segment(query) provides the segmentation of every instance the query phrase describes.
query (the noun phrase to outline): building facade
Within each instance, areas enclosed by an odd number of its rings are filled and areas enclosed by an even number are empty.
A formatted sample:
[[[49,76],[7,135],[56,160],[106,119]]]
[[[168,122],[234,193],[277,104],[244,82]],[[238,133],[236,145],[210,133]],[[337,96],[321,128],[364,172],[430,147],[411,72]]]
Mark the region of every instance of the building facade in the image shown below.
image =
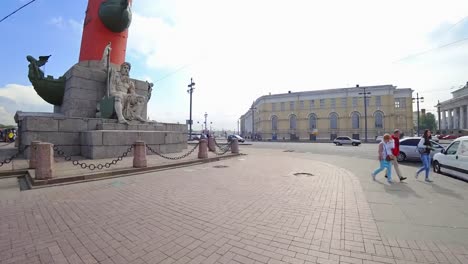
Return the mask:
[[[453,92],[452,93],[452,99],[442,102],[438,105],[440,113],[441,129],[443,134],[464,134],[462,130],[468,129],[468,117],[467,113],[468,101],[468,82],[464,87]]]
[[[290,140],[325,141],[332,140],[338,136],[347,136],[357,139],[365,139],[365,114],[364,99],[362,93],[364,89],[368,92],[367,99],[367,138],[373,141],[376,137],[392,131],[397,128],[407,135],[413,135],[412,90],[408,88],[404,89],[398,89],[392,85],[345,88],[300,92],[262,96],[255,101],[252,106],[241,118],[241,135],[247,138],[260,137],[264,140]]]

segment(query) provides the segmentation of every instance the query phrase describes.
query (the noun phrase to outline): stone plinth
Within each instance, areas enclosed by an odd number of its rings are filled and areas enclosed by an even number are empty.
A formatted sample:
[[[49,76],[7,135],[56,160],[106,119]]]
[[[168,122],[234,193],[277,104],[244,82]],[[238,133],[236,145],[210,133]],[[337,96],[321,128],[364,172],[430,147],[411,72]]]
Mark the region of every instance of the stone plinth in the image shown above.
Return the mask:
[[[118,157],[130,147],[136,141],[142,140],[153,149],[161,153],[175,153],[180,152],[187,147],[186,135],[181,132],[153,131],[121,130],[98,130],[94,131],[81,132],[81,153],[84,157],[93,159],[112,158]],[[150,155],[154,153],[147,153]]]
[[[208,141],[205,139],[201,139],[199,142],[199,147],[198,158],[200,159],[204,159],[208,158]]]
[[[37,145],[41,142],[39,141],[32,141],[30,146],[29,149],[30,154],[29,161],[29,167],[30,169],[34,169],[36,168],[37,160]]]
[[[83,156],[87,158],[116,158],[126,151],[129,146],[138,140],[143,140],[154,149],[163,153],[175,153],[184,150],[187,146],[187,138],[186,140],[187,129],[186,125],[149,122],[133,122],[128,125],[124,124],[118,124],[117,120],[111,119],[68,117],[60,114],[17,112],[15,119],[18,124],[18,136],[19,146],[23,148],[31,145],[33,141],[49,142],[57,146],[68,155],[77,156]],[[30,151],[25,151],[25,157],[30,159]]]

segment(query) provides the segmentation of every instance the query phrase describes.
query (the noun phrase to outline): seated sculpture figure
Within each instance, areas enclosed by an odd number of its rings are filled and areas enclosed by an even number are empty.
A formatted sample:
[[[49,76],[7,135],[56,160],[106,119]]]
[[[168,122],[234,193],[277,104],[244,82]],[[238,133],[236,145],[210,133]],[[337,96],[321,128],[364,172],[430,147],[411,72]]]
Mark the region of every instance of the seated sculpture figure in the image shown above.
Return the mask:
[[[147,101],[145,96],[137,95],[134,82],[130,80],[129,74],[131,67],[131,63],[125,62],[121,64],[119,71],[113,70],[111,75],[110,90],[110,95],[114,97],[114,106],[117,117],[119,123],[124,123],[128,124],[128,121],[135,120],[146,122],[141,116],[145,102]]]

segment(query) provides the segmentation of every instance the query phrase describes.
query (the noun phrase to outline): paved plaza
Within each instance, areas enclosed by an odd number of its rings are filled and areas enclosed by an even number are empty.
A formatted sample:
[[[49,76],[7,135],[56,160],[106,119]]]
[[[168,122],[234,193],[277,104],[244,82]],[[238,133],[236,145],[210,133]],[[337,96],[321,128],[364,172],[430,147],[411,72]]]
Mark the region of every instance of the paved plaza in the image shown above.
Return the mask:
[[[19,192],[15,178],[0,180],[0,263],[252,263],[438,263],[468,263],[468,212],[465,202],[468,198],[467,183],[443,176],[435,176],[435,183],[431,185],[416,180],[410,174],[417,169],[410,164],[401,167],[410,176],[407,183],[386,184],[382,176],[374,183],[369,174],[378,164],[375,160],[344,155],[323,155],[311,152],[284,152],[280,149],[261,149],[254,146],[242,148],[247,155],[223,161],[126,177]]]

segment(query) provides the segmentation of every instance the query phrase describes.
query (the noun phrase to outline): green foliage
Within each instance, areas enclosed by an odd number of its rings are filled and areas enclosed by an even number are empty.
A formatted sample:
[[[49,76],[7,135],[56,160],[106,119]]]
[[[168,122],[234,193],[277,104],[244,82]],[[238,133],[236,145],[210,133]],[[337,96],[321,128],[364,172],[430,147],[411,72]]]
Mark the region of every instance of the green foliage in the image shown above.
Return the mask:
[[[0,129],[9,128],[14,128],[17,126],[11,125],[6,125],[0,124]]]
[[[426,113],[426,114],[421,116],[420,123],[420,130],[429,129],[434,132],[437,130],[437,125],[436,120],[434,114],[430,113]]]

